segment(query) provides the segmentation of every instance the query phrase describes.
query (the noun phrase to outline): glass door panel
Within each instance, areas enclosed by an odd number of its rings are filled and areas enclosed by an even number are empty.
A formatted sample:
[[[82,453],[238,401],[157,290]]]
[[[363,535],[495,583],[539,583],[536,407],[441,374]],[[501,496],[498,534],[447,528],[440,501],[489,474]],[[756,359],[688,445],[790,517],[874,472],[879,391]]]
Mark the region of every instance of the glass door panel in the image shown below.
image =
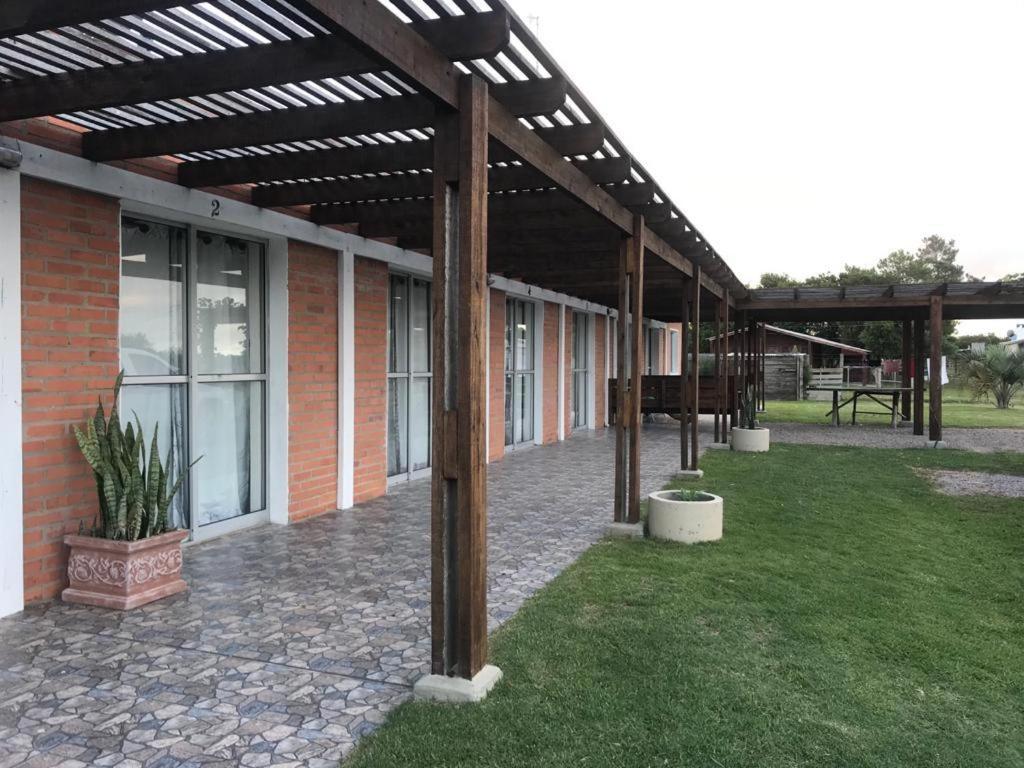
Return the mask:
[[[183,384],[155,384],[127,385],[122,388],[120,407],[123,419],[138,417],[144,434],[147,457],[151,449],[154,432],[157,437],[158,452],[172,483],[177,479],[187,464],[187,428],[188,416],[186,406],[187,385]],[[187,482],[174,498],[168,511],[169,526],[173,528],[190,528],[190,522],[187,487]]]
[[[513,446],[534,441],[534,389],[533,385],[535,358],[535,307],[533,303],[516,299],[508,299],[506,303],[505,358],[505,446]]]
[[[571,363],[572,373],[572,380],[570,394],[571,424],[573,428],[583,427],[587,425],[587,411],[589,399],[589,370],[588,317],[585,313],[573,312],[573,318],[572,359]]]
[[[263,369],[262,339],[263,263],[263,248],[261,244],[221,235],[199,232],[196,238],[196,259],[197,275],[195,319],[195,368],[197,374],[230,374],[261,373]]]
[[[240,516],[263,509],[263,460],[264,452],[263,429],[263,382],[241,382],[199,383],[196,392],[196,415],[194,438],[194,454],[203,457],[193,469],[195,484],[197,525],[202,526]]]
[[[430,468],[431,398],[432,377],[431,324],[431,285],[429,281],[401,274],[392,274],[389,279],[387,452],[389,477],[411,477]]]

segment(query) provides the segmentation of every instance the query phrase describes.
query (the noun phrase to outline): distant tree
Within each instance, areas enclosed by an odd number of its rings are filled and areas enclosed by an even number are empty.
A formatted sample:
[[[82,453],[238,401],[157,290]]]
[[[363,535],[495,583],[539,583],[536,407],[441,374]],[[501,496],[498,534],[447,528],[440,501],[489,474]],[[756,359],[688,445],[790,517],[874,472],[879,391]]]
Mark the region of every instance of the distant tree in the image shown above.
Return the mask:
[[[1020,283],[1024,283],[1024,272],[1020,272],[1016,273],[1012,273],[1007,275],[1002,278],[1002,282]]]

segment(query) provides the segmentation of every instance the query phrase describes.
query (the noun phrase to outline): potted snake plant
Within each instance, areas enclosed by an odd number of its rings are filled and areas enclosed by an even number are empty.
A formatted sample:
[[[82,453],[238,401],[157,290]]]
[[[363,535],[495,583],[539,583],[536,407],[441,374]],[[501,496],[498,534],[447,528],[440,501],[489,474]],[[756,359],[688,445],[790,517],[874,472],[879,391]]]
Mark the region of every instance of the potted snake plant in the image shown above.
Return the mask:
[[[770,430],[757,424],[756,404],[750,388],[748,387],[740,401],[740,424],[731,428],[731,444],[732,450],[742,452],[765,452],[769,450],[770,444]]]
[[[70,548],[68,567],[69,586],[61,592],[63,601],[127,610],[185,590],[187,586],[181,576],[182,559],[181,544],[189,532],[169,529],[168,512],[172,500],[181,487],[190,465],[174,480],[173,440],[165,462],[161,462],[158,450],[158,425],[155,425],[148,458],[140,419],[122,428],[117,404],[123,377],[123,370],[114,384],[114,399],[108,420],[101,400],[93,417],[82,430],[75,426],[75,435],[82,453],[92,468],[97,486],[98,512],[90,529],[82,523],[78,534],[65,535],[64,541]]]

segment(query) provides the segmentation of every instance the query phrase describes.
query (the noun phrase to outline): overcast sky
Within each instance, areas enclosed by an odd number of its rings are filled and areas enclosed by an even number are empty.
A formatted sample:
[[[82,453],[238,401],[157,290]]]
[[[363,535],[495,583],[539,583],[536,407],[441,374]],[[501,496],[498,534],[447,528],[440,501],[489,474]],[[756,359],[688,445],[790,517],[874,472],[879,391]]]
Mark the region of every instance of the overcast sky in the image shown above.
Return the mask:
[[[608,3],[585,0],[511,0],[523,20],[534,15],[541,40],[625,143],[747,284],[755,284],[763,270],[803,277],[851,264],[870,265],[894,249],[915,250],[922,237],[933,233],[957,240],[967,272],[992,280],[1024,269],[1024,8],[1022,0],[823,2],[819,0],[633,0]],[[1012,321],[961,323],[961,332],[1008,330]]]

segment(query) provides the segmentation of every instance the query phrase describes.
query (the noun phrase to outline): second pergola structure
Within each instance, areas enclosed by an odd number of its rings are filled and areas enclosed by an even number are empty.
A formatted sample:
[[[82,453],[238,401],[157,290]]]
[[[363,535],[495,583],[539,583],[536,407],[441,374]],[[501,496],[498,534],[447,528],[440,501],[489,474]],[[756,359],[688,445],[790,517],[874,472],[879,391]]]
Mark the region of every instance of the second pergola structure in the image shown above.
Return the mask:
[[[1007,319],[1024,315],[1024,283],[976,282],[958,283],[904,284],[854,286],[753,289],[737,302],[737,310],[754,322],[813,321],[898,321],[901,325],[902,386],[908,390],[901,398],[900,410],[904,420],[912,421],[914,435],[925,436],[925,371],[929,371],[928,418],[927,442],[934,446],[943,446],[942,392],[943,326],[944,321],[964,319]]]

